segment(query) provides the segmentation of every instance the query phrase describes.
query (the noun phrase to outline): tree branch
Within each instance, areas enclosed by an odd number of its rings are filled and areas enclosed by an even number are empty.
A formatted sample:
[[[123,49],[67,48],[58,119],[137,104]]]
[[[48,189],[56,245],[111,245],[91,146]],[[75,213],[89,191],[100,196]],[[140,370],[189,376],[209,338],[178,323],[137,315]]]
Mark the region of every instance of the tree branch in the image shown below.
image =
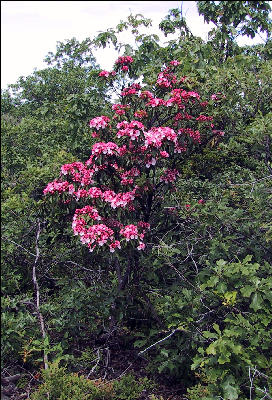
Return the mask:
[[[47,335],[45,328],[43,316],[40,310],[40,294],[39,285],[37,280],[36,269],[37,265],[40,255],[40,253],[38,245],[39,238],[41,230],[40,222],[38,219],[37,223],[38,227],[37,226],[36,243],[36,254],[34,264],[33,263],[32,275],[34,287],[36,294],[36,309],[40,324],[40,327],[43,339],[45,339]],[[43,355],[44,363],[44,368],[48,370],[48,358],[47,354],[44,349],[44,357]]]
[[[171,333],[162,339],[154,343],[145,349],[139,352],[138,355],[139,356],[147,351],[158,344],[166,340],[172,336],[178,329],[174,329]]]

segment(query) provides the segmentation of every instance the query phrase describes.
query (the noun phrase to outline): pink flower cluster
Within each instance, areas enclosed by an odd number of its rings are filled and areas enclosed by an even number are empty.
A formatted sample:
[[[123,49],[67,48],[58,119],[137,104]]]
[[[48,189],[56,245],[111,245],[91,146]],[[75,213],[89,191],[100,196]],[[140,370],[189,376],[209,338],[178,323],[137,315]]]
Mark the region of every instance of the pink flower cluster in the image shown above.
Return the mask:
[[[133,63],[133,61],[134,61],[132,57],[128,56],[122,56],[118,57],[118,58],[115,63],[118,64],[125,65]]]
[[[213,121],[213,117],[211,116],[200,115],[200,116],[196,118],[196,121],[200,121],[202,122],[209,121]]]
[[[177,82],[177,76],[172,72],[173,68],[171,67],[175,67],[180,64],[180,62],[176,60],[174,60],[170,62],[170,66],[165,68],[162,72],[159,73],[157,81],[157,85],[161,87],[168,88],[172,88]]]
[[[150,229],[150,225],[147,223],[140,221],[136,226],[132,224],[126,226],[120,230],[120,235],[122,235],[126,240],[127,241],[135,239],[135,240],[139,239],[139,244],[137,248],[138,250],[142,250],[145,248],[145,244],[142,242],[144,238],[146,231],[146,229]],[[138,228],[139,229],[141,230],[139,232]]]
[[[102,128],[103,129],[109,124],[107,123],[111,120],[107,117],[102,115],[103,116],[96,117],[92,119],[89,123],[90,127],[92,127],[98,129]]]
[[[128,56],[120,56],[116,61],[115,63],[118,65],[119,65],[123,66],[121,67],[122,71],[128,71],[129,67],[129,65],[133,63],[133,61],[134,61],[132,57]]]
[[[88,205],[80,209],[76,209],[74,216],[74,220],[77,220],[79,216],[85,215],[94,220],[101,220],[101,218],[98,213],[97,209],[96,209],[93,207]]]
[[[124,185],[133,184],[134,182],[133,178],[140,175],[140,172],[138,168],[133,167],[133,168],[121,174],[121,184]]]
[[[137,226],[131,224],[126,226],[120,230],[120,234],[125,237],[127,241],[128,241],[132,239],[138,239],[138,235],[139,235]]]
[[[177,66],[181,63],[180,62],[176,60],[172,60],[174,61],[171,61],[169,66],[167,67],[158,75],[157,82],[156,82],[158,86],[166,88],[172,88],[177,82],[177,76],[172,72],[173,68],[171,68]]]
[[[173,97],[169,99],[166,105],[169,106],[174,105],[172,104],[177,104],[179,108],[184,109],[184,102],[186,102],[191,98],[199,100],[200,99],[200,95],[196,92],[192,91],[187,91],[183,89],[173,89],[171,93]]]
[[[137,139],[140,135],[140,130],[144,131],[144,126],[140,121],[136,121],[134,120],[130,122],[126,121],[123,121],[117,124],[117,130],[118,128],[117,137],[119,138],[125,136],[127,136],[131,138],[131,140],[133,140]]]
[[[170,63],[170,65],[175,66],[177,66],[181,64],[182,63],[177,60],[172,60]]]
[[[77,209],[75,212],[72,225],[73,231],[75,235],[79,235],[80,239],[83,244],[87,244],[91,253],[97,245],[101,246],[105,244],[109,241],[109,248],[112,253],[116,248],[121,248],[120,242],[114,239],[114,231],[110,228],[104,224],[97,224],[88,226],[87,221],[83,218],[86,216],[92,220],[101,220],[101,218],[98,214],[97,210],[93,207],[89,206],[86,206],[81,209]]]
[[[163,99],[159,98],[153,98],[151,99],[150,99],[148,103],[145,105],[148,106],[152,107],[165,106],[166,104],[166,103]]]
[[[163,158],[169,158],[169,153],[166,151],[160,151],[160,156]]]
[[[125,115],[125,111],[131,107],[129,105],[115,104],[112,106],[112,110],[115,111],[116,114],[121,115]]]
[[[103,70],[99,73],[99,77],[103,77],[107,78],[112,76],[113,78],[116,74],[116,72],[114,71],[109,71],[111,72]]]
[[[160,181],[163,182],[167,183],[174,182],[177,178],[178,174],[179,176],[179,171],[175,169],[167,169],[163,172],[165,173],[160,177]]]
[[[178,143],[177,143],[174,149],[174,153],[180,153],[178,154],[185,152],[186,152],[187,148],[187,144],[185,143],[182,145],[181,145]]]
[[[149,130],[150,131],[144,133],[145,139],[145,145],[146,147],[151,146],[157,147],[158,148],[162,146],[162,142],[166,140],[172,141],[172,142],[176,143],[177,139],[177,135],[174,131],[174,130],[168,127],[160,127],[156,128],[154,127]]]
[[[80,182],[82,186],[92,184],[93,182],[93,176],[96,170],[97,169],[87,169],[85,165],[83,163],[79,162],[73,162],[75,163],[68,164],[64,164],[61,168],[61,174],[63,175],[67,175],[71,176],[72,180],[75,182]]]
[[[153,157],[152,156],[151,154],[147,154],[146,157],[145,162],[146,168],[150,168],[151,166],[155,166],[157,161],[157,159]]]
[[[106,202],[110,203],[111,207],[114,209],[118,207],[124,208],[125,207],[133,201],[135,197],[135,193],[138,187],[135,187],[132,191],[123,193],[118,193],[117,195],[114,191],[108,190],[103,193],[101,197]]]
[[[135,83],[121,91],[121,96],[137,95],[138,94],[140,89],[141,89],[141,85],[136,83]]]
[[[199,131],[198,130],[194,131],[193,129],[189,128],[183,128],[179,129],[178,133],[181,134],[183,133],[189,135],[189,137],[191,137],[195,143],[201,143],[201,136]]]
[[[62,182],[54,181],[52,182],[50,182],[43,191],[43,193],[44,195],[49,194],[59,193],[59,194],[69,191],[69,193],[73,193],[74,191],[74,186],[66,181]]]
[[[121,249],[121,244],[119,240],[115,240],[114,235],[114,231],[105,224],[93,224],[89,225],[85,220],[86,216],[92,220],[102,220],[96,209],[90,206],[87,206],[81,209],[77,209],[73,219],[72,228],[75,235],[79,235],[81,242],[89,247],[89,251],[93,251],[97,245],[102,246],[108,243],[110,252],[114,252],[116,248]],[[146,247],[142,241],[146,233],[146,229],[150,229],[150,224],[139,221],[138,226],[131,224],[121,228],[119,234],[124,237],[127,241],[135,239],[140,241],[137,250],[142,250]],[[113,226],[120,228],[120,224],[119,224]]]
[[[83,244],[87,244],[91,252],[94,250],[97,244],[100,246],[104,245],[109,239],[110,243],[109,244],[110,247],[112,243],[115,243],[114,236],[113,238],[114,231],[103,224],[96,224],[98,225],[93,225],[88,228],[83,227],[80,232],[80,239]],[[74,233],[77,234],[75,230],[74,228]]]
[[[147,112],[144,110],[137,110],[134,114],[135,117],[139,119],[141,119],[147,117]]]
[[[171,82],[168,78],[168,74],[166,74],[163,72],[162,72],[158,75],[157,84],[161,87],[166,87],[164,88],[172,87],[172,83]]]
[[[61,168],[61,173],[64,175],[70,174],[74,174],[78,171],[82,171],[85,170],[85,167],[83,163],[81,162],[73,162],[75,163],[68,164],[64,164]]]
[[[99,143],[95,143],[92,147],[92,154],[96,157],[97,157],[102,154],[107,155],[115,155],[119,153],[119,147],[113,142],[107,142],[109,143],[101,142],[97,142]]]
[[[142,99],[146,100],[150,100],[154,98],[153,94],[149,91],[145,90],[141,92],[140,97]]]

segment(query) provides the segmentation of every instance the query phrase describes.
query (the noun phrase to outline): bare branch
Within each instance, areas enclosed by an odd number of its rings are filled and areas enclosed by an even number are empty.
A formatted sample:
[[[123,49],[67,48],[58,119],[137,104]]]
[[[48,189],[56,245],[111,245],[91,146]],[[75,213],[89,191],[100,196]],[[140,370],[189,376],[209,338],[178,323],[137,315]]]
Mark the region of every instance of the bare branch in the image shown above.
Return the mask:
[[[40,308],[40,294],[39,285],[37,280],[36,269],[37,265],[40,255],[40,251],[38,246],[39,238],[41,230],[40,222],[38,219],[37,223],[38,227],[37,229],[36,240],[36,253],[35,260],[33,265],[32,274],[33,282],[36,294],[36,309],[39,320],[43,339],[45,339],[47,335],[45,328],[43,316],[41,313]],[[44,368],[48,370],[48,358],[47,354],[44,349],[44,357],[43,355],[44,361]]]
[[[4,240],[8,241],[12,243],[18,247],[23,249],[24,251],[33,256],[36,257],[36,256],[37,255],[32,253],[21,245],[15,242],[14,241],[3,236],[1,236],[1,239]]]
[[[265,177],[258,179],[252,182],[238,183],[228,184],[231,186],[236,186],[251,185],[251,184],[254,185],[258,182],[259,182],[266,179],[272,179],[272,174],[270,175],[269,175]]]
[[[138,355],[139,356],[147,351],[158,344],[166,340],[172,336],[178,329],[174,329],[171,333],[162,339],[154,343],[145,349],[139,352]]]

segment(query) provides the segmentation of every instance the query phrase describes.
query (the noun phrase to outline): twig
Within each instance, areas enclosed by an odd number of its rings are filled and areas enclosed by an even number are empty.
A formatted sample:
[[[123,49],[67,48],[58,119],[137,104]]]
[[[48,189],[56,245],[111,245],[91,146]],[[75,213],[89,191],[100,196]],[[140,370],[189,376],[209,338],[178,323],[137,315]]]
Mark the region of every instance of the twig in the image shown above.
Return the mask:
[[[46,333],[43,316],[41,313],[40,308],[40,294],[39,285],[37,280],[36,271],[37,264],[40,256],[40,253],[38,245],[39,238],[41,230],[40,222],[38,219],[38,225],[36,237],[36,254],[32,272],[33,282],[36,294],[36,307],[37,313],[39,320],[43,339],[45,339],[47,335]],[[46,352],[44,348],[44,357],[43,355],[44,363],[44,368],[48,370],[48,357]]]
[[[131,361],[129,365],[116,379],[120,379],[131,367],[133,364]]]
[[[78,267],[83,270],[90,272],[94,272],[94,270],[89,269],[82,266],[77,263],[76,263],[72,261],[68,260],[69,261],[64,261],[65,263],[69,263],[74,265]]]
[[[252,397],[253,383],[256,372],[256,369],[254,372],[252,376],[251,375],[251,369],[249,366],[249,370],[248,374],[249,373],[250,389],[249,388],[250,394],[250,400],[252,400]]]
[[[36,254],[31,253],[31,252],[19,244],[10,239],[7,238],[3,236],[1,236],[1,239],[8,241],[14,244],[18,247],[22,248],[24,251],[33,256],[36,257]]]
[[[197,276],[199,272],[198,267],[193,257],[193,244],[190,251],[189,248],[188,242],[187,244],[186,242],[188,254],[193,262],[194,265],[196,270]]]
[[[266,179],[270,179],[268,178],[272,179],[272,174],[270,175],[269,175],[265,177],[258,179],[252,182],[238,183],[228,184],[231,186],[237,186],[248,185],[252,185],[250,184],[254,185],[258,182]]]
[[[186,282],[197,291],[201,293],[202,293],[202,290],[199,288],[193,285],[187,278],[183,276],[172,263],[168,262],[167,264],[173,269],[174,269],[174,270],[180,278]]]
[[[254,389],[258,391],[263,393],[264,395],[263,399],[268,398],[266,399],[272,400],[272,398],[268,392],[267,392],[265,387],[264,390],[263,390],[257,387],[254,388],[254,384],[253,386],[255,376],[256,374],[265,378],[268,379],[268,376],[262,373],[255,368],[257,367],[254,367],[253,371],[253,375],[251,375],[251,368],[250,366],[248,367],[249,371],[250,388],[249,387],[250,393],[250,400],[252,399],[252,390]]]
[[[87,376],[87,380],[88,379],[90,375],[94,372],[98,365],[100,361],[100,349],[98,349],[97,352],[97,358],[94,360],[97,361],[95,365],[94,365]]]
[[[264,393],[264,397],[260,400],[262,400],[266,398],[270,400],[272,400],[272,398],[268,392],[267,392],[265,387],[264,390],[261,389],[257,387],[254,389],[260,392]]]
[[[202,321],[206,316],[214,312],[215,312],[215,310],[211,310],[203,314],[201,314],[201,318],[194,322],[198,323]]]
[[[178,329],[174,329],[171,333],[162,339],[154,343],[145,349],[139,352],[138,355],[139,356],[147,351],[158,344],[166,340],[172,336]]]

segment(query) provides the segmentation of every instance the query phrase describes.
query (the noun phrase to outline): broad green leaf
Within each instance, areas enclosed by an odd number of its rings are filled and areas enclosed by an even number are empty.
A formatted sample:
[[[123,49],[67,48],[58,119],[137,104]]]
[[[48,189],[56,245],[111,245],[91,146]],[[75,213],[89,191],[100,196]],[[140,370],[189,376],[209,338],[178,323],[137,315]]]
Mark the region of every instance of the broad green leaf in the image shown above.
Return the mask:
[[[258,293],[254,293],[251,304],[250,303],[250,308],[251,308],[256,312],[257,310],[262,309],[263,301],[262,296]]]
[[[224,400],[234,400],[238,399],[239,393],[239,391],[234,378],[232,375],[227,377],[222,384],[222,386],[224,394]]]

